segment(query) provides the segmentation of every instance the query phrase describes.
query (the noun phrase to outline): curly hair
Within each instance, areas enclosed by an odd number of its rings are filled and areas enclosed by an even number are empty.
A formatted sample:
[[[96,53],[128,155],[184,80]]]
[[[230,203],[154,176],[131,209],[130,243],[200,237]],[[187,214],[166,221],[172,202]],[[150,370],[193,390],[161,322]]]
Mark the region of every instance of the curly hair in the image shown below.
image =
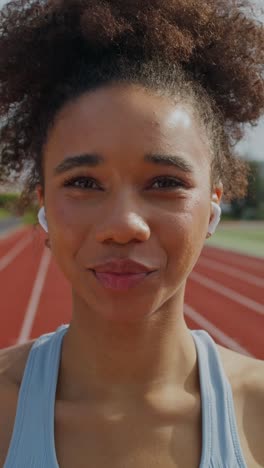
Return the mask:
[[[88,91],[113,82],[138,83],[154,91],[171,96],[179,96],[184,102],[189,103],[206,131],[212,154],[211,167],[211,185],[222,182],[226,200],[246,196],[248,184],[249,165],[236,156],[234,146],[245,134],[245,124],[255,125],[264,111],[264,84],[263,75],[264,53],[264,29],[249,1],[245,0],[147,0],[39,0],[12,0],[0,10],[0,119],[2,123],[0,131],[0,182],[7,181],[11,174],[16,181],[26,167],[27,174],[22,193],[23,200],[29,200],[38,184],[44,188],[42,152],[46,137],[58,111],[65,103]]]

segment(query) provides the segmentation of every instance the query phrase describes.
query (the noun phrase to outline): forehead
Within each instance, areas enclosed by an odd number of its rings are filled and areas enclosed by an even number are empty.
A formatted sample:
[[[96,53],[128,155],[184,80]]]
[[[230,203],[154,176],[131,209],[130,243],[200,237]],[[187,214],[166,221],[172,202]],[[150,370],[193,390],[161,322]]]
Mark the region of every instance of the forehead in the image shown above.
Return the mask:
[[[123,153],[140,154],[151,151],[181,152],[198,164],[208,162],[208,149],[207,140],[190,104],[183,101],[159,94],[136,85],[111,85],[84,94],[65,105],[58,113],[48,137],[46,146],[52,151],[56,149],[56,159],[63,156],[86,152],[90,150],[105,155],[118,152]]]

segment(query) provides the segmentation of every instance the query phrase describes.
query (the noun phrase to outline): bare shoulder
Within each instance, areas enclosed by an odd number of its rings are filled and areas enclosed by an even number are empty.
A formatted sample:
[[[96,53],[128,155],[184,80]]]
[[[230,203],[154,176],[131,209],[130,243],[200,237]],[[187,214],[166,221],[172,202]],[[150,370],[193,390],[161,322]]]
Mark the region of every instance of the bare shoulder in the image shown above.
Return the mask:
[[[264,361],[249,356],[243,355],[234,351],[219,345],[217,345],[218,350],[227,376],[231,381],[231,383],[238,384],[240,388],[249,391],[253,390],[263,392],[264,388]]]
[[[3,466],[7,453],[13,430],[16,413],[19,390],[23,375],[28,355],[34,342],[32,341],[25,344],[0,350],[0,466]]]
[[[0,385],[4,382],[10,381],[10,383],[16,384],[20,385],[22,378],[27,359],[31,348],[35,341],[35,339],[24,344],[2,349],[0,351]]]
[[[249,457],[252,456],[252,460],[250,466],[260,467],[264,467],[264,446],[263,442],[264,424],[264,361],[243,355],[227,349],[221,346],[217,346],[223,363],[224,369],[231,385],[232,389],[238,427],[243,448]]]
[[[25,367],[29,353],[34,341],[30,341],[22,345],[15,346],[3,349],[0,350],[0,418],[2,419],[4,414],[6,414],[7,409],[12,403],[14,396],[17,397],[24,372]]]

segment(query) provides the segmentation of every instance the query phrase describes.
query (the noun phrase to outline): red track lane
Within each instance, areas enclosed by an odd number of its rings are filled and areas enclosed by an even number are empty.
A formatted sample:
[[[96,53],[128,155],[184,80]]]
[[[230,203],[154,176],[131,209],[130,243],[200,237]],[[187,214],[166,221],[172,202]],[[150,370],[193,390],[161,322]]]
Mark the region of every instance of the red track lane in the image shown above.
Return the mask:
[[[218,282],[225,287],[234,291],[261,304],[263,301],[263,291],[264,287],[260,287],[255,285],[248,282],[242,278],[240,279],[230,274],[219,271],[206,266],[202,266],[202,262],[198,263],[194,270],[196,272],[208,279]]]
[[[54,260],[51,260],[45,284],[42,293],[41,300],[31,333],[31,338],[37,338],[40,334],[40,330],[45,330],[45,333],[52,332],[63,323],[69,323],[71,319],[72,302],[71,287],[60,271]]]
[[[20,230],[15,232],[7,237],[1,238],[0,236],[0,259],[6,254],[8,250],[9,250],[16,245],[19,240],[27,236],[28,230],[29,229],[22,229]]]
[[[37,271],[40,259],[41,251],[37,241],[32,239],[31,243],[26,246],[16,258],[16,259],[0,272],[0,283],[1,287],[0,291],[1,297],[1,321],[0,344],[0,348],[16,344],[24,317],[32,289],[32,285],[36,276]]]
[[[191,306],[214,325],[246,349],[252,354],[260,359],[264,359],[263,338],[264,317],[259,315],[255,312],[209,289],[198,284],[194,281],[190,277],[187,284],[185,302]]]
[[[0,349],[14,344],[20,334],[28,304],[37,275],[42,257],[45,250],[44,243],[45,235],[41,228],[35,230],[31,228],[21,233],[13,234],[7,239],[0,239],[0,259],[25,236],[25,232],[31,233],[32,241],[16,258],[13,262],[0,273],[1,310]],[[264,317],[249,308],[230,299],[215,291],[197,283],[191,275],[188,281],[186,291],[186,303],[226,335],[234,340],[257,358],[264,359],[263,340]],[[35,338],[43,334],[54,330],[63,323],[69,323],[71,318],[71,308],[72,302],[70,285],[59,270],[55,262],[51,257],[45,281],[39,297],[39,303],[34,315],[33,325],[28,339]],[[193,272],[218,283],[258,303],[263,303],[261,289],[244,281],[229,275],[215,270],[202,264],[202,258],[218,261],[220,265],[232,266],[242,272],[254,275],[259,278],[264,278],[264,261],[235,253],[206,246]],[[187,325],[192,329],[199,329],[203,328],[200,324],[193,321],[190,317],[186,316]],[[217,343],[225,345],[212,335]]]
[[[210,259],[220,261],[220,262],[232,267],[239,268],[248,273],[259,276],[259,277],[264,278],[264,258],[262,259],[253,257],[228,250],[206,246],[203,250],[203,256]]]

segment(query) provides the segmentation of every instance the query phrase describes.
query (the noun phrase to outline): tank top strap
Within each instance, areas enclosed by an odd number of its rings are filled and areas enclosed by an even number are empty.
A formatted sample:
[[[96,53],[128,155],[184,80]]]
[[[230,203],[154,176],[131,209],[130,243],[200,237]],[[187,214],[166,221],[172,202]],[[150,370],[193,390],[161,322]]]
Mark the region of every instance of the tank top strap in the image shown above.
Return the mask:
[[[45,468],[49,467],[54,468],[50,461],[56,459],[54,441],[50,439],[54,433],[54,412],[62,339],[68,328],[68,325],[62,325],[54,332],[43,335],[36,340],[30,350],[27,360],[19,392],[17,404],[16,415],[11,439],[5,463],[3,468],[28,468],[32,467]]]
[[[20,389],[13,432],[4,468],[48,468],[58,468],[55,450],[54,433],[54,411],[62,342],[69,325],[62,325],[55,332],[43,335],[35,342],[30,351],[27,361]],[[202,432],[203,444],[200,468],[246,468],[246,463],[243,457],[238,435],[231,387],[225,375],[224,371],[216,345],[208,333],[203,330],[191,331],[197,351],[201,390],[202,412]]]
[[[204,330],[190,330],[195,342],[197,353],[199,369],[201,393],[202,413],[202,422],[203,426],[202,430],[203,446],[200,468],[247,468],[247,466],[242,451],[237,426],[231,386],[226,376],[216,344],[209,334]]]

